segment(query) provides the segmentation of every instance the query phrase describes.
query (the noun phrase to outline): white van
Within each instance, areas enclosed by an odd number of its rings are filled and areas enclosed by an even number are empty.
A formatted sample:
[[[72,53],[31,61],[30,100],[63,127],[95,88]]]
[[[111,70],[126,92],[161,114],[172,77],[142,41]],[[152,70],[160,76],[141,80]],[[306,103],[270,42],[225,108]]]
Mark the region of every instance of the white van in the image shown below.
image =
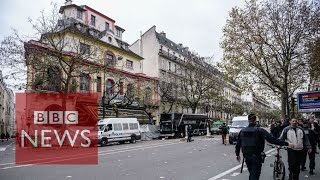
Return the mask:
[[[98,121],[98,142],[101,146],[105,146],[109,142],[118,142],[121,144],[127,141],[134,143],[138,140],[141,139],[141,135],[140,126],[138,120],[135,118],[108,118]]]
[[[237,141],[239,132],[240,132],[240,130],[248,126],[249,125],[248,116],[237,116],[232,119],[232,123],[230,128],[229,131],[229,143],[232,144],[233,144],[234,141]],[[258,117],[257,116],[257,121],[259,121]]]

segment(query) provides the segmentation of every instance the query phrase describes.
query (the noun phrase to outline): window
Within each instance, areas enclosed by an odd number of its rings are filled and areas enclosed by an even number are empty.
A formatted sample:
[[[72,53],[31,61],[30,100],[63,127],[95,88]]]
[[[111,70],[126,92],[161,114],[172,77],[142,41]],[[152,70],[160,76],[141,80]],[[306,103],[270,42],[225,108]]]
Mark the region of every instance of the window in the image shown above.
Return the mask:
[[[80,91],[89,91],[90,78],[88,74],[81,74],[80,77]]]
[[[128,123],[123,123],[122,126],[123,126],[123,130],[128,130],[129,128]]]
[[[118,28],[116,31],[116,35],[119,37],[121,37],[121,32]]]
[[[113,96],[114,92],[113,90],[114,88],[114,81],[110,79],[108,79],[106,85],[106,91],[107,95],[109,95]]]
[[[126,60],[126,67],[129,69],[133,69],[133,61],[129,60]]]
[[[83,18],[83,12],[82,11],[78,9],[77,12],[77,18],[82,20]]]
[[[101,92],[101,77],[97,77],[97,92]]]
[[[114,57],[114,55],[109,53],[106,53],[106,65],[109,66],[114,66],[115,62]]]
[[[124,92],[123,87],[124,89],[123,85],[123,81],[122,83],[121,81],[119,87],[120,85],[119,90],[120,95],[123,95]]]
[[[90,45],[84,44],[85,43],[80,43],[80,53],[83,55],[89,55],[90,53]]]
[[[94,26],[95,26],[96,22],[94,21],[96,21],[96,17],[93,15],[91,15],[91,25]]]
[[[168,62],[169,66],[169,71],[171,71],[171,62]]]
[[[151,103],[151,96],[152,96],[151,92],[151,88],[149,87],[147,87],[145,91],[145,104],[147,104]]]
[[[177,70],[177,67],[175,63],[174,67],[174,71],[176,74]]]
[[[113,124],[114,126],[114,131],[121,131],[122,130],[122,126],[121,123],[117,123]]]
[[[51,91],[59,91],[60,89],[60,75],[59,75],[60,73],[58,68],[57,67],[55,68],[48,68],[48,72],[47,70],[48,76],[48,90]]]
[[[133,84],[128,84],[127,87],[127,95],[128,97],[132,97],[134,94],[133,90],[134,92],[134,88]]]
[[[129,123],[130,130],[133,130],[138,129],[138,124],[136,123]]]
[[[109,30],[109,23],[107,22],[105,22],[105,30]]]

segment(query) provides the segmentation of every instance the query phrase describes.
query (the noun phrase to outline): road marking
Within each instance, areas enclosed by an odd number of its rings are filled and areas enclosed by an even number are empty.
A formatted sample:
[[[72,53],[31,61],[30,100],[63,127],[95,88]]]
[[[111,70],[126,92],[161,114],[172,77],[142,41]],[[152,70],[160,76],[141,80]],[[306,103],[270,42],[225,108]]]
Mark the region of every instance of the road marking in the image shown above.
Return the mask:
[[[178,144],[185,144],[182,142],[179,142],[175,143],[166,144],[162,145],[152,146],[142,147],[144,148],[131,149],[120,151],[105,153],[98,154],[98,156],[100,156],[112,154],[116,154],[124,152],[136,151],[139,150],[152,148],[166,146]],[[78,154],[77,157],[72,158],[58,157],[61,159],[57,159],[50,161],[45,161],[47,162],[41,164],[47,164],[58,162],[69,160],[78,159],[86,158],[92,156],[96,156],[94,155],[81,156],[80,158]],[[12,169],[13,168],[27,167],[31,166],[40,165],[40,164],[27,164],[25,165],[11,166],[0,168],[0,170]],[[6,163],[4,164],[0,164],[0,166],[3,165],[11,165],[15,163]],[[41,160],[43,160],[42,158]],[[119,161],[121,161],[120,159]]]
[[[1,146],[0,151],[5,151],[8,147],[14,143],[15,142],[11,142],[10,144],[4,147],[2,147]]]
[[[241,168],[241,164],[238,165],[230,169],[215,176],[207,180],[216,180],[228,174],[229,174],[234,171],[240,168]],[[266,152],[266,154],[268,154],[276,150],[274,149],[272,149]]]
[[[160,143],[147,144],[146,146],[138,146],[123,148],[115,149],[111,150],[103,151],[98,152],[98,155],[105,153],[118,152],[127,152],[122,150],[134,150],[134,149],[142,147],[142,148],[158,146],[159,145],[166,145],[179,144],[182,142],[177,141],[177,143],[174,142]],[[67,156],[69,157],[77,157],[83,155],[89,155],[87,154],[76,154],[74,155],[69,156],[71,155]],[[0,166],[9,165],[16,164],[13,162],[9,163],[6,163],[0,164]],[[40,160],[52,160],[52,158],[43,158],[41,159],[37,159]],[[25,162],[21,162],[23,163],[34,162],[32,161],[23,161]],[[58,157],[61,158],[65,158],[63,157]]]

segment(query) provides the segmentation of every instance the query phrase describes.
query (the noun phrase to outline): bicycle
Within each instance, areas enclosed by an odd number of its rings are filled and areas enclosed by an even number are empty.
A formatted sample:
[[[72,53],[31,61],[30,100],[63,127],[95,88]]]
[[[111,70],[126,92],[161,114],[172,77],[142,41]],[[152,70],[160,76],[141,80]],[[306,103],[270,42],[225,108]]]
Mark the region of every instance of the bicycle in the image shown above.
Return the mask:
[[[274,163],[272,164],[271,162],[270,167],[273,167],[273,179],[276,180],[284,180],[286,175],[284,162],[282,160],[282,156],[280,154],[280,150],[283,149],[287,150],[287,147],[277,146],[269,144],[267,145],[271,146],[269,147],[276,148],[277,152],[275,156],[276,157]]]

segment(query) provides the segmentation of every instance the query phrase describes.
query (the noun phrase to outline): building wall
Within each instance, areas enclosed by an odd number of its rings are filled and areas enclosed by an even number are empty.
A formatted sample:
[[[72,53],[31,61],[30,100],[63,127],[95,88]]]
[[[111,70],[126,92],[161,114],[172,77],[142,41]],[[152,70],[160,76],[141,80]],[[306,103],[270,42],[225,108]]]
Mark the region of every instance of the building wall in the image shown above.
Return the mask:
[[[154,26],[151,28],[141,36],[139,40],[138,40],[130,46],[130,49],[137,54],[145,58],[142,62],[142,69],[143,73],[150,77],[155,77],[159,78],[159,57],[158,53],[160,48],[160,45],[156,37],[156,27]]]
[[[0,135],[3,131],[6,135],[6,131],[7,132],[11,135],[9,136],[13,135],[14,131],[14,96],[12,90],[7,87],[3,80],[2,76],[2,72],[0,70]]]

